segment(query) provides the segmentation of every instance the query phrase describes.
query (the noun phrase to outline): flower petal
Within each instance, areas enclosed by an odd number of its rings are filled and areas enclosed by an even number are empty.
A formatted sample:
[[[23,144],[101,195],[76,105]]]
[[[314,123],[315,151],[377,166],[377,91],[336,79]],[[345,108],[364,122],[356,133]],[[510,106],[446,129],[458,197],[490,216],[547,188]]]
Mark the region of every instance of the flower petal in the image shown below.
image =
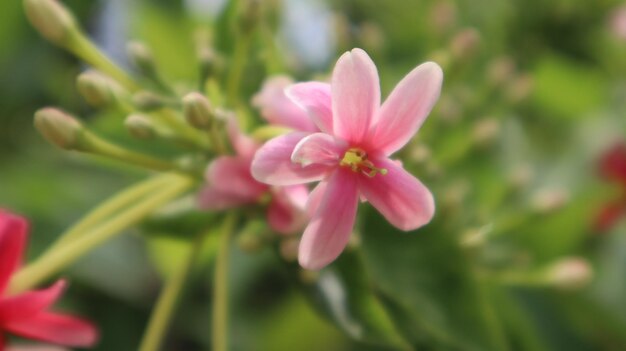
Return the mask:
[[[400,229],[407,231],[416,229],[426,224],[432,219],[435,209],[433,196],[427,188],[416,178],[394,162],[388,159],[372,160],[376,166],[387,169],[387,174],[383,175],[379,174],[371,178],[364,176],[359,178],[359,189],[365,197],[391,224]]]
[[[59,297],[67,285],[64,280],[60,280],[48,288],[40,290],[26,292],[22,294],[5,298],[0,301],[0,322],[8,322],[14,320],[23,320],[31,317],[50,307]]]
[[[280,187],[274,192],[279,192],[283,193],[285,197],[290,204],[295,207],[299,209],[304,210],[308,200],[309,192],[307,186],[303,185],[295,185],[291,186]]]
[[[27,238],[28,225],[25,219],[0,209],[0,296],[5,289],[14,271],[18,268],[21,263],[24,250]]]
[[[251,159],[256,151],[261,146],[250,137],[243,133],[240,128],[235,117],[230,117],[227,122],[227,131],[230,142],[232,146],[235,151],[239,156],[247,159]]]
[[[596,232],[600,232],[601,233],[606,232],[613,228],[616,224],[626,213],[626,202],[622,197],[616,201],[611,203],[606,204],[597,214],[595,218],[593,226]]]
[[[305,209],[308,215],[311,219],[315,214],[320,204],[326,191],[327,181],[322,181],[318,183],[318,184],[309,195],[306,205]]]
[[[236,194],[224,192],[221,191],[212,186],[208,186],[201,190],[198,197],[198,206],[202,209],[219,211],[232,208],[238,207],[256,202],[259,197],[244,197]]]
[[[268,223],[271,228],[278,233],[283,234],[290,234],[297,230],[294,227],[294,214],[289,207],[284,205],[286,204],[274,198],[270,203],[267,212],[267,217]]]
[[[432,109],[440,94],[443,77],[441,68],[436,63],[428,62],[417,67],[401,80],[379,110],[372,128],[374,132],[370,138],[373,148],[381,151],[386,155],[390,155],[404,146],[414,135]]]
[[[300,164],[305,167],[315,164],[322,164],[330,166],[337,166],[339,163],[347,147],[347,143],[328,134],[322,133],[315,133],[303,138],[295,147],[291,157],[292,162]]]
[[[299,264],[306,269],[320,269],[336,259],[346,246],[355,222],[358,201],[357,180],[357,174],[348,170],[338,169],[330,178],[324,195],[316,212],[303,234],[299,248]]]
[[[626,144],[622,142],[618,142],[600,156],[599,167],[600,175],[607,179],[619,182],[625,185],[626,181]]]
[[[6,351],[70,351],[69,349],[62,347],[55,346],[51,345],[33,344],[20,344],[16,345],[13,345],[7,348]],[[0,350],[5,350],[2,347],[2,342],[0,339]]]
[[[284,234],[291,234],[303,228],[306,219],[304,207],[308,197],[308,191],[306,186],[302,185],[293,185],[295,186],[277,187],[272,189],[273,196],[268,208],[268,221],[271,228],[279,233]]]
[[[78,347],[89,347],[95,344],[98,338],[98,333],[95,327],[86,321],[71,316],[49,313],[40,313],[32,318],[11,322],[5,325],[6,330],[23,337],[69,346]]]
[[[252,105],[260,109],[261,116],[267,120],[270,124],[280,125],[292,128],[299,131],[307,131],[314,132],[319,131],[317,127],[309,117],[306,111],[295,103],[285,95],[285,89],[293,83],[292,79],[283,75],[279,75],[267,79],[263,84],[261,91],[254,96],[252,100]],[[328,104],[330,107],[330,96]]]
[[[206,177],[210,185],[221,193],[230,194],[240,198],[249,199],[253,201],[264,193],[268,189],[267,185],[260,183],[253,178],[250,169],[251,161],[240,157],[223,156],[215,159],[209,166],[206,173]]]
[[[326,133],[332,134],[333,128],[331,91],[330,84],[319,82],[305,82],[289,86],[285,91],[287,96],[296,104],[306,111],[310,119],[317,127],[313,132],[320,130]]]
[[[333,131],[335,135],[355,144],[361,144],[369,131],[372,120],[380,104],[380,91],[378,74],[376,67],[367,54],[362,49],[354,49],[350,52],[344,53],[338,61],[333,71],[331,88],[332,92]]]
[[[303,222],[303,217],[301,213],[295,212],[291,206],[275,198],[270,203],[267,212],[268,223],[273,230],[281,234],[291,234],[298,230],[298,228]]]
[[[322,179],[329,170],[329,167],[324,165],[312,165],[304,167],[291,161],[291,156],[295,147],[299,141],[309,134],[305,132],[293,132],[270,140],[257,151],[253,160],[251,170],[253,177],[258,181],[273,185],[293,185],[306,183]]]

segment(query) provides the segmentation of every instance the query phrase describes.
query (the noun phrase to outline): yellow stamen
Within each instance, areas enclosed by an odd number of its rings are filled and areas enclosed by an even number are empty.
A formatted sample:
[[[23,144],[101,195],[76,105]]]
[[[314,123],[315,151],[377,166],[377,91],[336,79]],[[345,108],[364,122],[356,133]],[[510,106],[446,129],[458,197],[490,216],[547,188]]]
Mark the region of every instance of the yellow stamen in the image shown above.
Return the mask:
[[[370,177],[374,177],[377,173],[383,175],[387,174],[387,169],[383,168],[377,168],[372,162],[368,160],[368,156],[366,152],[361,149],[357,148],[350,148],[345,152],[344,156],[340,162],[340,166],[349,167],[353,171],[362,173]]]

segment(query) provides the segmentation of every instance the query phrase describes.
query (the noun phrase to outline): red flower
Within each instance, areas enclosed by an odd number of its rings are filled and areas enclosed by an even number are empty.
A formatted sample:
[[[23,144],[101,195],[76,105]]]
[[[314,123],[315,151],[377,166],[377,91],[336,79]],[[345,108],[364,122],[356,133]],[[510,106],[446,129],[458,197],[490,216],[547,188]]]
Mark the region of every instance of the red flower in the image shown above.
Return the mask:
[[[618,143],[608,150],[601,156],[599,164],[599,171],[601,176],[607,180],[613,182],[620,184],[624,190],[621,195],[614,200],[604,206],[597,215],[594,225],[595,230],[599,232],[606,232],[612,228],[626,212],[626,144],[622,143]]]
[[[5,350],[6,334],[9,333],[23,337],[67,346],[84,347],[93,345],[97,338],[97,332],[94,326],[87,322],[71,316],[49,312],[48,308],[59,298],[66,285],[66,281],[60,280],[47,289],[37,290],[25,292],[18,295],[7,295],[7,290],[11,276],[20,266],[27,239],[28,224],[24,219],[0,209],[0,350]]]

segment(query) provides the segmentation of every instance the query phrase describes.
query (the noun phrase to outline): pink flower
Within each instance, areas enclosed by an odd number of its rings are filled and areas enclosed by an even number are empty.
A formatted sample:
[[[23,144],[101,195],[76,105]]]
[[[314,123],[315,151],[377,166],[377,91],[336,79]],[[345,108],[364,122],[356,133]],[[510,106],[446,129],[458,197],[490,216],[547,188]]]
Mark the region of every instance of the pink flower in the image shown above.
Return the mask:
[[[252,100],[252,105],[258,108],[262,116],[269,124],[280,125],[301,131],[318,132],[319,130],[316,125],[312,122],[307,113],[286,96],[284,90],[289,86],[293,84],[293,80],[287,76],[280,75],[271,77],[265,81],[260,92],[255,95]]]
[[[206,177],[208,184],[201,192],[199,196],[199,204],[201,208],[209,210],[223,210],[257,203],[268,194],[272,195],[267,214],[268,221],[273,230],[285,234],[293,233],[301,228],[305,222],[304,208],[308,194],[306,187],[302,185],[279,187],[271,187],[255,180],[250,173],[250,168],[254,154],[260,145],[242,133],[233,119],[228,121],[228,132],[231,143],[236,152],[236,156],[222,156],[217,158],[209,164],[206,173]]]
[[[48,345],[13,345],[7,349],[5,350],[8,351],[71,351],[67,349],[60,347]]]
[[[331,84],[312,82],[296,84],[288,88],[287,95],[306,110],[321,132],[294,132],[272,139],[257,151],[252,166],[252,174],[258,181],[281,186],[321,181],[310,195],[307,206],[312,218],[302,237],[299,249],[299,263],[307,269],[319,269],[336,259],[347,243],[355,222],[357,206],[360,197],[364,198],[380,211],[389,222],[398,228],[407,231],[421,227],[430,221],[434,214],[434,197],[424,185],[389,157],[405,145],[417,131],[439,97],[443,75],[439,66],[431,62],[422,64],[409,73],[396,87],[381,107],[378,75],[375,65],[363,50],[355,49],[341,56],[334,69]]]
[[[32,339],[68,346],[85,347],[93,345],[97,338],[97,330],[89,323],[78,318],[46,311],[59,297],[67,284],[62,279],[46,289],[26,292],[22,294],[11,296],[5,294],[12,274],[19,268],[27,239],[27,224],[24,219],[10,213],[0,210],[0,350],[4,350],[6,340],[4,334],[9,333]]]
[[[623,142],[618,142],[612,146],[601,155],[598,165],[599,175],[606,180],[617,184],[620,189],[620,194],[613,200],[607,203],[600,208],[597,214],[593,225],[594,229],[597,233],[604,233],[614,228],[617,223],[621,220],[626,213],[626,144]]]
[[[610,20],[610,27],[614,35],[618,38],[622,40],[626,40],[626,5],[624,5],[615,9],[612,14]]]

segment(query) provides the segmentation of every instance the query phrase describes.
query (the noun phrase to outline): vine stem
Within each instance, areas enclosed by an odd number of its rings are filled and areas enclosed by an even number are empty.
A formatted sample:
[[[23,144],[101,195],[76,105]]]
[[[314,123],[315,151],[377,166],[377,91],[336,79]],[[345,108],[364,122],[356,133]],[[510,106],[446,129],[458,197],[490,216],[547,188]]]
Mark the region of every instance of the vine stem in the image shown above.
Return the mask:
[[[139,90],[139,87],[135,81],[124,71],[106,56],[92,41],[87,38],[83,32],[78,30],[70,37],[70,41],[64,46],[70,51],[87,63],[112,77],[119,83],[132,92]]]
[[[476,273],[473,273],[474,277],[475,291],[476,291],[478,303],[484,324],[487,330],[489,340],[494,350],[508,351],[510,348],[504,331],[500,322],[496,311],[490,298],[491,292],[491,286],[488,280]]]
[[[246,60],[251,39],[249,33],[244,33],[235,43],[231,69],[228,76],[227,83],[227,102],[233,107],[238,104],[238,93],[240,93],[240,85],[243,74],[244,73]]]
[[[212,351],[228,351],[228,279],[230,248],[231,238],[236,220],[236,214],[230,213],[224,221],[221,231],[219,248],[217,253],[214,280],[214,294],[212,324]]]
[[[171,180],[167,186],[163,186],[161,190],[137,203],[129,209],[105,222],[76,239],[42,255],[41,257],[18,272],[12,279],[9,291],[13,294],[19,293],[32,288],[52,276],[101,244],[119,234],[125,229],[137,223],[153,211],[176,197],[188,189],[193,185],[193,179],[178,175],[170,175]]]
[[[138,351],[158,351],[160,348],[173,315],[180,296],[186,282],[202,248],[206,232],[196,235],[196,239],[191,243],[187,257],[182,263],[178,269],[172,276],[168,278],[165,288],[162,290],[151,316],[145,333]]]
[[[83,147],[78,150],[81,151],[90,152],[94,154],[109,157],[118,160],[125,161],[129,163],[150,169],[160,171],[168,171],[176,169],[176,164],[172,162],[163,160],[139,153],[131,151],[102,139],[89,131],[85,131],[80,136],[80,142]]]
[[[101,204],[86,215],[65,232],[61,234],[54,244],[47,250],[54,250],[73,239],[79,236],[86,231],[105,220],[113,214],[121,210],[125,207],[130,205],[138,199],[160,188],[171,179],[169,175],[160,175],[148,179],[133,185],[123,190]]]

